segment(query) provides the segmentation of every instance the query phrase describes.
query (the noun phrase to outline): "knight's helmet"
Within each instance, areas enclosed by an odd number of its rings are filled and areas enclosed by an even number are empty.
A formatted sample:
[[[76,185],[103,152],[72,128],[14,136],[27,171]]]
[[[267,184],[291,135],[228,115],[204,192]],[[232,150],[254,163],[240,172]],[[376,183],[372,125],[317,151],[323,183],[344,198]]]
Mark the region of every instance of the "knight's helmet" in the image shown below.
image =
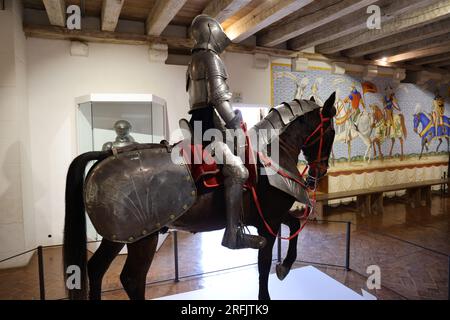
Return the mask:
[[[114,124],[114,128],[118,137],[124,137],[128,136],[132,128],[131,124],[128,121],[124,120],[119,120]]]
[[[192,22],[189,32],[191,37],[195,42],[193,50],[198,49],[213,50],[218,54],[222,53],[225,49],[231,42],[231,41],[225,33],[222,27],[219,22],[207,15],[203,14],[196,16]]]

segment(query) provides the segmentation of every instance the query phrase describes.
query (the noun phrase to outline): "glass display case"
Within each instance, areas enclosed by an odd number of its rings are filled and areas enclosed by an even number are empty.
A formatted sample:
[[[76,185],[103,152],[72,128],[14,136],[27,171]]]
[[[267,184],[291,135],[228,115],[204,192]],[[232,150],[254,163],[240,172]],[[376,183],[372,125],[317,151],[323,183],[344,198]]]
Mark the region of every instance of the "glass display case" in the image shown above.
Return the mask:
[[[168,139],[168,125],[166,103],[164,99],[151,94],[90,94],[76,99],[77,107],[77,124],[78,136],[77,138],[78,146],[77,150],[79,154],[90,151],[96,151],[101,150],[104,143],[114,141],[116,137],[116,133],[113,127],[116,121],[121,120],[126,120],[132,125],[131,134],[135,141],[141,143],[158,143],[164,139]]]
[[[116,133],[114,129],[114,124],[119,120],[127,120],[132,126],[130,134],[137,143],[158,143],[164,139],[169,139],[169,133],[166,101],[160,97],[150,94],[89,94],[76,99],[77,111],[76,122],[77,120],[77,152],[80,154],[91,151],[100,151],[105,143],[115,141],[116,137]],[[87,235],[89,240],[97,240],[101,239],[88,219],[87,230]],[[96,249],[97,245],[89,245],[91,252]],[[91,168],[88,165],[86,172]]]

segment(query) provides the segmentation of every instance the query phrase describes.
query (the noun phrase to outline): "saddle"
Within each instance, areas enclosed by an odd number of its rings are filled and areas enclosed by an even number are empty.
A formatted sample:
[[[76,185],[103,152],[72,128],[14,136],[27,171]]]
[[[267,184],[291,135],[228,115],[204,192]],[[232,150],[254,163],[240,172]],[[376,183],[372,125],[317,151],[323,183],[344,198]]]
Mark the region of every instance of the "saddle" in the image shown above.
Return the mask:
[[[180,142],[181,153],[190,170],[198,191],[212,189],[222,186],[224,182],[224,178],[218,165],[208,151],[201,144],[197,145],[191,144],[191,129],[188,121],[182,118],[179,122],[180,127],[183,131],[184,136],[184,140]],[[267,173],[268,180],[270,185],[290,195],[300,202],[309,205],[310,203],[308,195],[304,188],[305,182],[299,173],[295,161],[285,168],[275,166],[267,155],[262,153],[257,153],[258,160],[261,165],[261,169]],[[257,163],[256,159],[250,159],[254,155],[249,138],[247,136],[245,150],[245,160],[244,164],[249,172],[249,177],[244,186],[245,190],[256,186],[258,177],[257,170]],[[247,130],[245,123],[242,128],[246,132]]]
[[[183,157],[187,163],[197,187],[203,187],[207,189],[221,187],[224,182],[224,178],[219,167],[214,158],[202,144],[194,144],[190,143],[192,130],[189,123],[186,119],[181,119],[179,122],[180,127],[183,131],[184,139],[181,143],[181,152]],[[247,136],[246,140],[245,153],[245,159],[244,164],[249,172],[249,177],[247,181],[243,186],[247,188],[251,186],[255,186],[257,181],[256,161],[249,161],[252,154],[251,144]],[[246,126],[244,123],[242,129],[246,132]]]

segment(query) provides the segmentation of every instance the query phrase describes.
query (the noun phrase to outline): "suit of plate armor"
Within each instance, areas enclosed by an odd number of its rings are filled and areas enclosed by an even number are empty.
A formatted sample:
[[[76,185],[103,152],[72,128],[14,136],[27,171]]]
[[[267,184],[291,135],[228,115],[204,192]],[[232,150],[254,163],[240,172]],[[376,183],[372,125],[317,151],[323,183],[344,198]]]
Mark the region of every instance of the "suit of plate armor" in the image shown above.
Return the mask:
[[[119,120],[114,124],[114,128],[116,132],[117,136],[114,142],[107,142],[102,146],[102,150],[104,151],[112,149],[113,147],[116,148],[124,147],[135,143],[135,142],[134,138],[130,135],[130,132],[132,127],[130,123],[128,121],[124,120]]]
[[[244,233],[241,218],[243,213],[242,204],[243,185],[248,177],[248,172],[241,159],[238,155],[242,154],[245,147],[245,140],[241,127],[242,117],[239,111],[233,111],[230,101],[231,95],[226,81],[228,77],[224,64],[219,56],[231,42],[224,32],[220,24],[212,18],[206,15],[199,15],[193,20],[190,30],[190,35],[194,42],[191,61],[188,67],[186,79],[186,87],[189,97],[191,120],[191,127],[195,128],[194,121],[202,121],[202,138],[205,131],[212,128],[221,129],[219,116],[225,123],[225,127],[230,130],[236,130],[235,137],[238,142],[234,154],[223,141],[213,141],[209,146],[212,155],[217,159],[218,154],[223,161],[222,172],[224,176],[227,223],[222,245],[232,249],[249,248],[262,248],[266,242],[263,237]]]

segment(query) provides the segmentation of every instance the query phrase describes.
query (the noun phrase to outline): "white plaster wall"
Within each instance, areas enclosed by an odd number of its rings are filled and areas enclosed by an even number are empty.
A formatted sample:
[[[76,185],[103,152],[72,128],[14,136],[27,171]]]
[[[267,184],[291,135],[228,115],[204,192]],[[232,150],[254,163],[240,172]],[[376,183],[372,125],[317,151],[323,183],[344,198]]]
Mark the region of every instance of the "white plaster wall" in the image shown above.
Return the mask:
[[[34,212],[32,202],[30,147],[29,143],[26,68],[26,41],[22,29],[22,12],[21,1],[6,1],[6,11],[0,11],[0,64],[0,244],[0,259],[10,256],[29,249],[35,247],[35,235]],[[26,263],[31,256],[27,255],[1,264],[0,268],[16,266]]]
[[[231,92],[240,92],[242,95],[242,103],[251,104],[255,104],[270,105],[271,94],[270,91],[270,65],[265,69],[259,69],[253,68],[253,55],[245,54],[241,54],[226,52],[224,55],[224,59],[229,75],[229,84]]]
[[[50,244],[61,243],[64,220],[64,201],[65,179],[68,166],[76,154],[75,98],[90,93],[153,93],[167,100],[170,130],[177,128],[179,118],[188,116],[188,99],[185,89],[185,78],[186,66],[163,65],[150,63],[148,59],[148,49],[144,46],[114,45],[89,43],[89,57],[73,57],[69,55],[70,42],[29,38],[27,42],[28,78],[28,102],[29,106],[32,160],[34,201],[37,239],[38,244]],[[252,55],[232,54],[227,53],[225,61],[230,74],[229,83],[232,91],[240,91],[243,95],[245,103],[267,104],[270,100],[270,77],[269,68],[262,70],[252,69]]]

